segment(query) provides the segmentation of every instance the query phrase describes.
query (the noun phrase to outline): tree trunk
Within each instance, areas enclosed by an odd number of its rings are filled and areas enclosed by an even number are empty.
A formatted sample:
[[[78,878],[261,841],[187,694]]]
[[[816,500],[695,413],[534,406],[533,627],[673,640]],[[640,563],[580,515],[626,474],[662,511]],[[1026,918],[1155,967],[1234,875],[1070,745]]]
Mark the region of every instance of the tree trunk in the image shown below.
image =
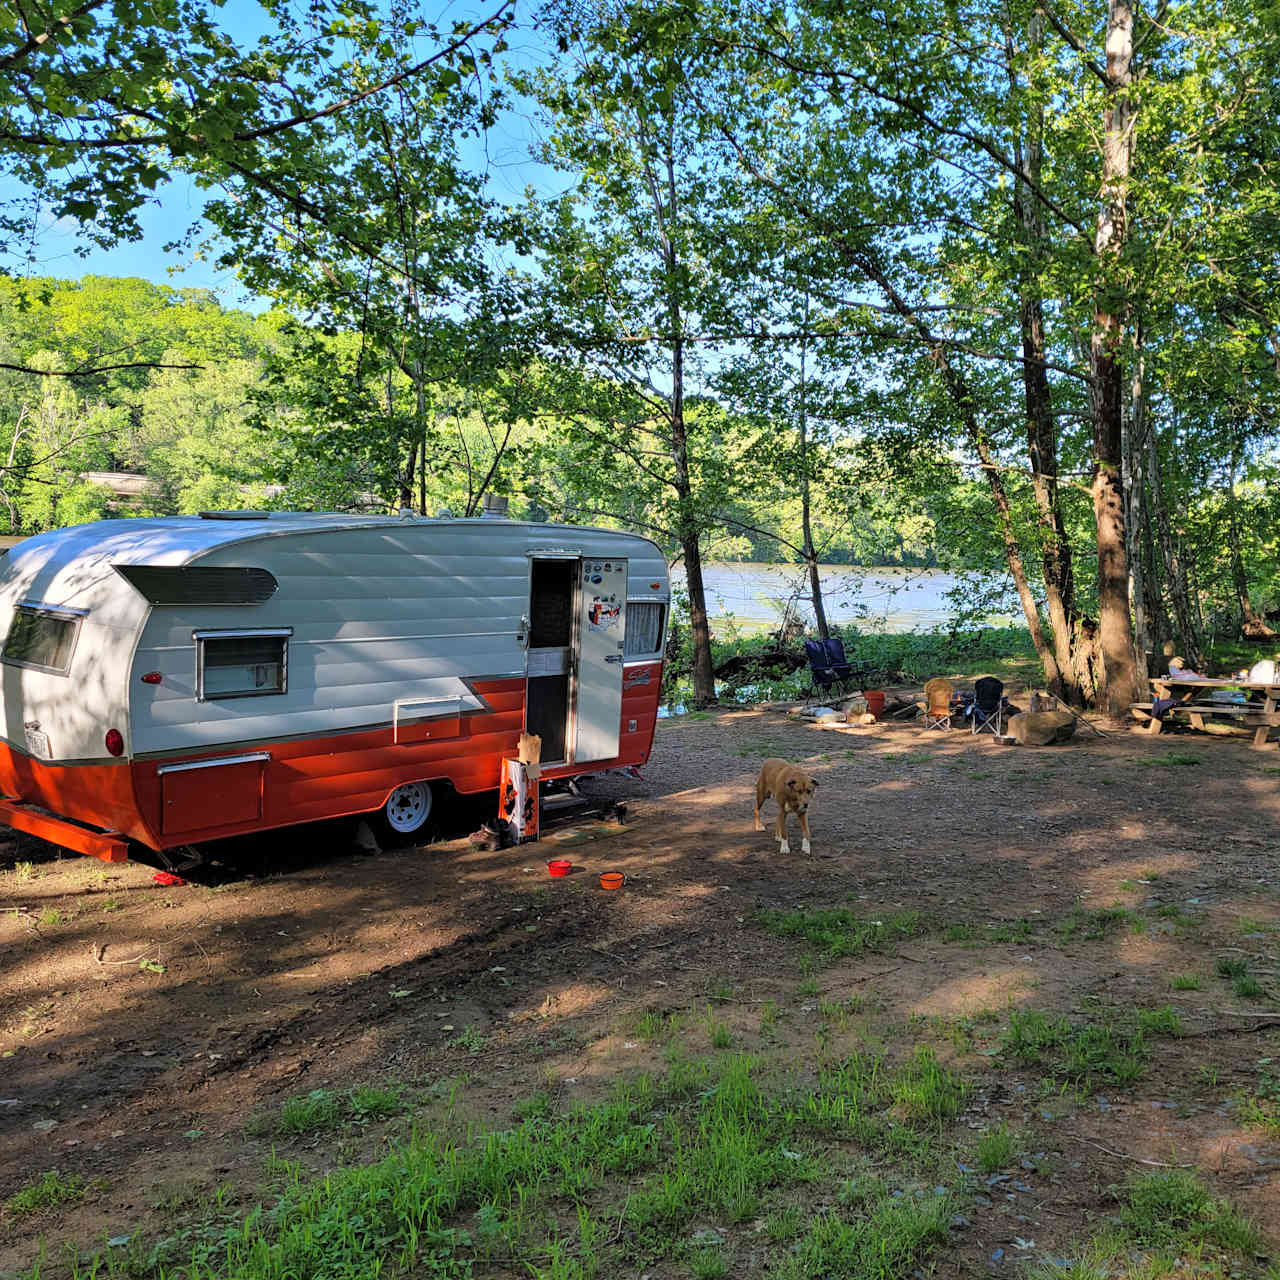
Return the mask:
[[[414,493],[414,480],[418,448],[415,440],[411,445],[405,470],[402,474],[399,486],[399,510],[412,510]]]
[[[1141,445],[1145,429],[1144,359],[1142,355],[1141,326],[1137,327],[1136,345],[1138,350],[1130,386],[1130,409],[1124,433],[1123,450],[1123,480],[1126,502],[1125,536],[1130,575],[1130,600],[1136,637],[1135,666],[1138,686],[1142,696],[1146,696],[1148,676],[1147,653],[1150,647],[1154,659],[1156,655],[1149,636],[1144,558],[1139,534],[1144,524],[1145,488]]]
[[[1128,237],[1126,200],[1133,150],[1136,109],[1132,101],[1133,13],[1127,0],[1109,0],[1106,46],[1106,79],[1107,105],[1104,115],[1102,197],[1095,237],[1095,249],[1104,277],[1096,296],[1091,352],[1094,471],[1092,490],[1097,539],[1099,627],[1098,637],[1105,677],[1103,704],[1110,717],[1120,720],[1139,695],[1129,605],[1129,571],[1125,532],[1125,507],[1121,471],[1123,463],[1123,378],[1120,362],[1124,317],[1114,297],[1121,253]]]
[[[1239,607],[1240,631],[1244,638],[1257,640],[1274,638],[1275,633],[1253,607],[1242,555],[1238,496],[1236,485],[1241,459],[1238,450],[1232,456],[1227,499],[1227,538],[1232,582]]]
[[[647,164],[645,174],[657,228],[657,246],[663,270],[666,312],[670,328],[671,356],[670,446],[673,469],[672,481],[678,500],[676,531],[685,566],[689,604],[693,667],[693,702],[700,709],[716,702],[715,680],[701,559],[700,534],[689,464],[687,424],[684,409],[684,371],[686,342],[683,336],[682,290],[675,242],[668,229],[677,222],[678,204],[675,165],[674,119],[668,118],[665,123],[663,166],[665,171],[661,177]]]
[[[812,536],[810,478],[807,433],[807,388],[806,371],[807,343],[802,339],[800,350],[799,409],[799,457],[801,480],[801,500],[802,542],[810,583],[811,597],[818,633],[824,641],[829,638],[829,629],[823,600],[818,562]],[[803,331],[807,334],[809,319],[809,300],[806,292]]]
[[[1032,484],[1040,528],[1042,571],[1053,646],[1053,661],[1044,663],[1048,688],[1070,704],[1082,705],[1083,699],[1072,656],[1075,616],[1073,564],[1058,492],[1056,430],[1046,364],[1047,348],[1042,298],[1036,269],[1042,255],[1045,233],[1034,192],[1040,187],[1043,152],[1043,111],[1038,107],[1022,138],[1015,141],[1015,158],[1022,180],[1013,184],[1013,207],[1027,252],[1020,270],[1020,321],[1028,449]],[[1037,10],[1028,22],[1028,46],[1037,52],[1042,44],[1044,17]],[[1007,50],[1007,63],[1011,86],[1015,83],[1012,36],[1010,32]]]
[[[1164,496],[1162,471],[1155,432],[1148,432],[1148,444],[1150,463],[1148,473],[1151,489],[1151,507],[1155,518],[1154,522],[1173,614],[1173,626],[1175,642],[1185,660],[1196,670],[1203,665],[1203,655],[1199,630],[1189,588],[1185,561],[1177,549]]]
[[[1016,537],[1010,500],[998,466],[994,459],[985,435],[976,430],[969,435],[980,459],[997,514],[997,523],[1007,565],[1015,585],[1033,643],[1048,678],[1051,671],[1055,673],[1061,685],[1061,677],[1054,653],[1045,637],[1037,603],[1031,590]]]
[[[679,502],[679,521],[678,534],[686,571],[693,655],[694,706],[700,708],[715,704],[716,696],[710,632],[701,562],[700,534],[694,512],[693,497],[688,461],[688,444],[683,395],[684,341],[677,335],[672,345],[671,435],[675,485]],[[679,302],[673,297],[671,303],[673,334],[680,334]]]

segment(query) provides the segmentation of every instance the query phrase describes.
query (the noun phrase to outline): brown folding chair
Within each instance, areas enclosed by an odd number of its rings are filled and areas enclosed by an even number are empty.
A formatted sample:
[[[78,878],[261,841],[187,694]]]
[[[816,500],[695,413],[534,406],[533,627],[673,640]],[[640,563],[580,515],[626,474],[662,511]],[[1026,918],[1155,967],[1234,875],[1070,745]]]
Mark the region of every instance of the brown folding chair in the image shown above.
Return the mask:
[[[944,678],[937,677],[928,681],[924,686],[925,706],[925,729],[952,729],[951,706],[954,690],[953,684]]]

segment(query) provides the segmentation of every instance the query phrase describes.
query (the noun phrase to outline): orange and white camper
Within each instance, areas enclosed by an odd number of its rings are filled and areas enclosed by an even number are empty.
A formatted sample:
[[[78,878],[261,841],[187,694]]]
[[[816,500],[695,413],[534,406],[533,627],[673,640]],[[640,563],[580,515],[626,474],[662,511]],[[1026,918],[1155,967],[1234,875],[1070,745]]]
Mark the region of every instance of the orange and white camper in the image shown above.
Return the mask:
[[[670,590],[664,557],[652,541],[619,531],[510,521],[208,511],[197,517],[113,520],[54,531],[25,540],[0,561],[1,823],[110,862],[126,859],[131,842],[159,851],[305,822],[376,811],[396,833],[420,831],[450,792],[494,791],[523,731],[541,736],[541,778],[576,777],[647,761],[658,711]]]

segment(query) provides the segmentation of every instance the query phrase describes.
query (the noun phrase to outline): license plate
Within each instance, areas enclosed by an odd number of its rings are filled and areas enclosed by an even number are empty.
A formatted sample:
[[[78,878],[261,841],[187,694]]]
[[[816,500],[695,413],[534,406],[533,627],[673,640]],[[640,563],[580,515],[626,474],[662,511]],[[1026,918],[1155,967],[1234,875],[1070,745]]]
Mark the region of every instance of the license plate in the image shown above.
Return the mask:
[[[52,759],[52,754],[48,735],[42,731],[28,727],[24,730],[28,752],[33,756],[43,759]]]

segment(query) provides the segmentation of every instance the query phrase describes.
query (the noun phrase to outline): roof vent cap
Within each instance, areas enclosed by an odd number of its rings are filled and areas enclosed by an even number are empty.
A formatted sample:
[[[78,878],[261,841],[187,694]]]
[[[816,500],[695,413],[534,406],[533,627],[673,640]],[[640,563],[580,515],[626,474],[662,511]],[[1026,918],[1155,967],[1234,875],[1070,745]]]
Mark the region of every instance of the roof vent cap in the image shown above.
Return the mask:
[[[483,507],[481,515],[481,519],[505,519],[507,515],[508,501],[507,497],[487,493],[484,498]]]

